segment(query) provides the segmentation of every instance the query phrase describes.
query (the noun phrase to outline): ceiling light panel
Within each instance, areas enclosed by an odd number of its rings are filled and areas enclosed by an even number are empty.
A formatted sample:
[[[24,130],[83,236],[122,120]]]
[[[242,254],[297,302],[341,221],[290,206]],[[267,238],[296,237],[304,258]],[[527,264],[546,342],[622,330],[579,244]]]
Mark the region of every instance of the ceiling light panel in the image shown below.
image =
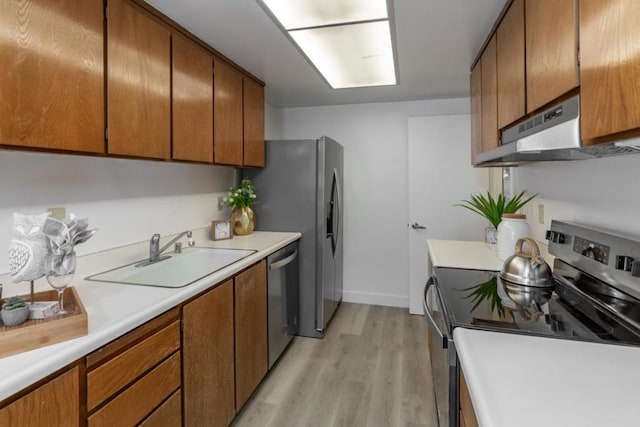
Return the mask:
[[[344,23],[388,19],[386,0],[352,0],[348,1],[342,0],[261,0],[277,18],[286,30],[339,24]]]
[[[396,84],[396,79],[390,30],[388,21],[366,23],[291,31],[289,33],[315,66],[334,89],[352,87],[392,85]]]

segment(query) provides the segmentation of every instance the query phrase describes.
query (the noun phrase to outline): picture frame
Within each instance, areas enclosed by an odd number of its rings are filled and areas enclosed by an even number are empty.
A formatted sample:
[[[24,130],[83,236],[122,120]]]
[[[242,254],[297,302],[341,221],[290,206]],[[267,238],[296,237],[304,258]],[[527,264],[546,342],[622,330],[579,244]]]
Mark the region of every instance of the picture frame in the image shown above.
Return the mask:
[[[211,238],[215,241],[220,240],[233,239],[233,229],[231,223],[231,221],[227,220],[212,220]]]

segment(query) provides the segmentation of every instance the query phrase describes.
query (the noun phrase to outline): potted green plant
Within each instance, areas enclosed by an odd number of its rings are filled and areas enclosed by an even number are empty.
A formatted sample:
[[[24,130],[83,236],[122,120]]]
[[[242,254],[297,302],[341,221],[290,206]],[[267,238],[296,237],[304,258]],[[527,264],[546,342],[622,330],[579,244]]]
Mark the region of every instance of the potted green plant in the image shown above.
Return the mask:
[[[497,250],[497,229],[502,219],[503,214],[517,212],[539,194],[535,194],[526,198],[526,191],[522,191],[509,200],[501,192],[495,199],[488,190],[485,197],[485,194],[471,195],[470,200],[463,200],[462,203],[455,205],[463,207],[484,217],[491,223],[492,227],[487,227],[485,237],[485,239],[490,248]]]
[[[233,207],[230,218],[234,235],[248,235],[254,230],[255,224],[255,218],[254,213],[250,206],[256,202],[257,197],[255,193],[254,188],[250,179],[244,178],[238,188],[231,187],[228,193],[228,197],[223,199],[227,206]]]
[[[15,295],[14,297],[8,298],[2,306],[2,310],[0,312],[0,316],[5,326],[9,327],[12,326],[16,326],[26,321],[29,316],[29,307],[23,299]]]

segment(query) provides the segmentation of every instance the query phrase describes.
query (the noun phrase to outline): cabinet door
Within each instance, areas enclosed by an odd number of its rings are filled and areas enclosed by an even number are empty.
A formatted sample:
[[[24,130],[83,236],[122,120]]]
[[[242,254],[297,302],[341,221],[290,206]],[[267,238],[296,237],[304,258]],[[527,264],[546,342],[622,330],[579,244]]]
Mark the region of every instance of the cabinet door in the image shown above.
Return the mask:
[[[243,77],[241,73],[223,61],[216,58],[214,62],[214,163],[221,164],[242,166],[243,162]]]
[[[109,154],[166,159],[170,158],[170,88],[170,31],[132,2],[127,0],[108,0],[108,150]]]
[[[592,0],[581,0],[579,21],[580,25],[580,71],[581,93],[581,130],[582,138],[587,140],[633,129],[640,127],[640,58],[637,53],[638,49],[638,31],[640,19],[640,2],[636,0],[614,0],[610,1]]]
[[[497,100],[497,84],[496,61],[496,37],[494,34],[486,47],[481,57],[481,117],[482,151],[486,151],[498,146]]]
[[[256,388],[266,373],[268,368],[267,325],[267,289],[266,260],[259,263],[235,277],[235,333],[236,367],[236,408],[240,409]]]
[[[250,78],[244,77],[243,110],[244,142],[243,151],[244,149],[243,162],[244,166],[261,167],[265,166],[264,116],[264,87]]]
[[[577,28],[576,24],[577,0],[571,0],[537,0],[526,2],[526,81],[527,113],[532,112],[578,86],[577,45]]]
[[[184,400],[184,426],[228,426],[235,414],[234,399],[234,344],[233,281],[229,280],[184,306],[183,311],[183,378]]]
[[[498,128],[502,129],[525,115],[525,41],[524,18],[524,0],[514,0],[499,26],[496,33],[497,37],[497,78],[498,106]]]
[[[476,165],[476,155],[482,151],[482,116],[481,112],[482,105],[481,86],[482,82],[481,78],[481,63],[479,60],[478,62],[471,72],[470,79],[471,114],[471,163]]]
[[[213,59],[208,52],[191,41],[180,35],[174,33],[172,43],[172,66],[173,76],[172,97],[173,107],[172,112],[173,134],[173,159],[213,163]]]
[[[461,368],[460,370],[459,387],[460,415],[461,423],[466,427],[478,427],[478,423],[472,403],[464,374]]]
[[[80,416],[79,367],[75,367],[0,410],[0,426],[24,426],[37,427],[60,426],[79,426]]]
[[[103,0],[39,0],[17,1],[4,0],[0,3],[0,144],[90,152],[105,152],[104,135]]]

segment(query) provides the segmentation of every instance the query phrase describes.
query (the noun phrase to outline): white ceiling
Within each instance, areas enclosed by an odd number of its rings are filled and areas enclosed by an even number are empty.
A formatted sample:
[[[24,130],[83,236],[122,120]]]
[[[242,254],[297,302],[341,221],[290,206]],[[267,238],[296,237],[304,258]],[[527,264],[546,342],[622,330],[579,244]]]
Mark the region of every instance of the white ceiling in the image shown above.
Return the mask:
[[[150,4],[186,28],[229,58],[266,83],[266,102],[275,107],[292,107],[447,98],[469,96],[469,67],[483,43],[494,22],[507,0],[393,0],[394,7],[399,84],[395,86],[345,89],[332,89],[283,33],[255,0],[145,0]]]

